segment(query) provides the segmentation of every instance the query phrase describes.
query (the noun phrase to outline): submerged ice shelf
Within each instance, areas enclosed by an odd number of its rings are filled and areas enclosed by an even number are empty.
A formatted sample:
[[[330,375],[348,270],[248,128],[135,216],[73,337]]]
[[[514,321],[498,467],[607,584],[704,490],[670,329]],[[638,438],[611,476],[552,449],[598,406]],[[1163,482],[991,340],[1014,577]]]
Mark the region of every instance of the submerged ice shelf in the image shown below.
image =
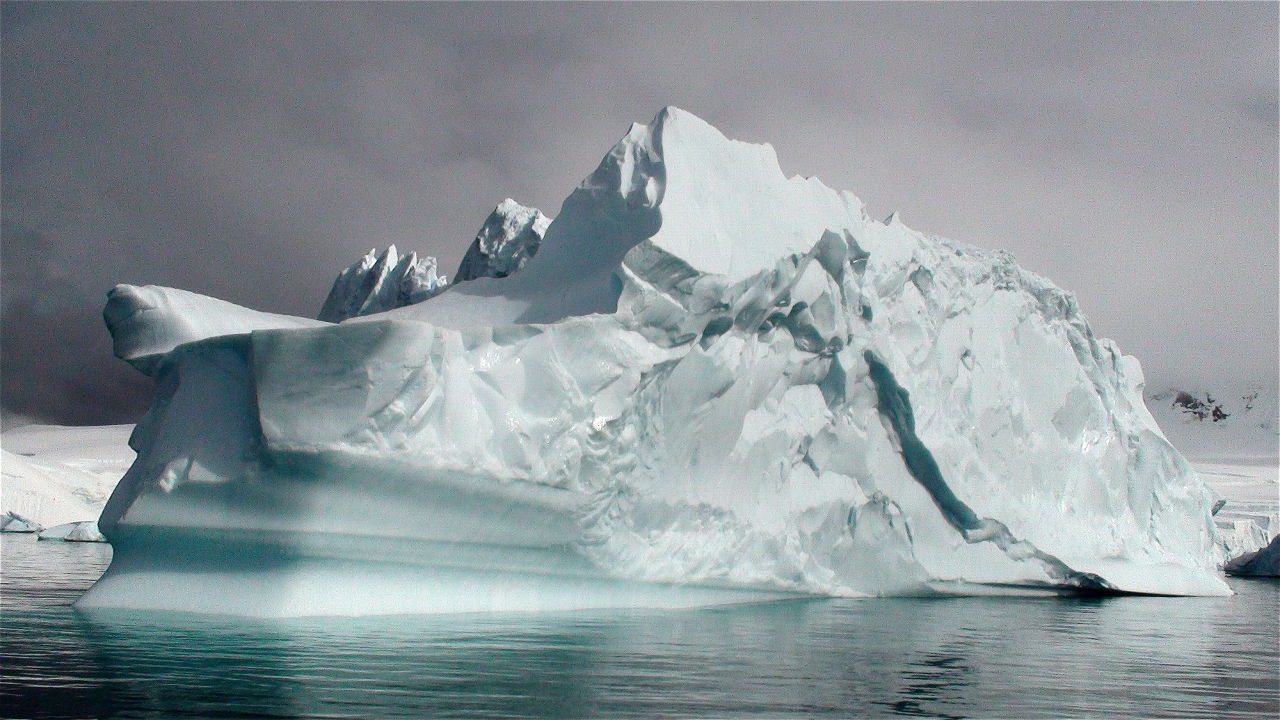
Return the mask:
[[[1017,266],[1010,257],[918,233],[897,220],[872,221],[856,197],[780,172],[772,148],[733,141],[690,113],[668,107],[648,125],[636,124],[568,198],[532,256],[507,277],[474,277],[422,302],[333,325],[264,314],[164,288],[116,289],[107,313],[118,353],[158,379],[156,403],[130,439],[139,457],[115,491],[99,523],[116,550],[111,569],[81,602],[81,607],[140,607],[256,615],[341,614],[702,604],[801,595],[1070,592],[1227,593],[1215,566],[1212,496],[1145,409],[1139,363],[1092,333],[1073,296]],[[127,306],[133,298],[147,298],[145,313]]]

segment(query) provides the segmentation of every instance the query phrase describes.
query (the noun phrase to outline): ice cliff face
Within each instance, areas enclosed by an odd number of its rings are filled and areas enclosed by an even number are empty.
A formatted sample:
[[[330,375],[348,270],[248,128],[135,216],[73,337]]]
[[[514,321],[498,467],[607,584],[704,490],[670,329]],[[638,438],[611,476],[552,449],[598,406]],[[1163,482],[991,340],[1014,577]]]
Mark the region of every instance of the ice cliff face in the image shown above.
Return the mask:
[[[156,406],[133,435],[139,458],[104,512],[100,526],[115,545],[116,564],[82,604],[172,607],[257,614],[399,612],[713,602],[797,594],[855,595],[1066,591],[1214,594],[1228,591],[1215,571],[1210,493],[1161,433],[1142,403],[1139,363],[1092,334],[1073,296],[1019,267],[1004,253],[984,251],[869,219],[855,196],[781,174],[771,147],[734,142],[689,113],[668,107],[648,125],[635,125],[565,202],[533,261],[511,278],[478,278],[422,303],[336,326],[261,330],[180,346],[163,358]],[[285,590],[289,603],[267,602],[242,587]],[[201,592],[165,579],[185,566]],[[321,589],[340,576],[351,587],[338,597]],[[264,563],[237,563],[246,543]],[[189,565],[217,557],[219,572]]]
[[[525,207],[508,198],[498,205],[485,221],[463,259],[455,276],[455,283],[483,277],[500,278],[507,277],[520,269],[536,254],[551,219],[535,208]]]
[[[448,284],[447,277],[437,275],[436,258],[425,256],[420,258],[415,251],[401,258],[393,244],[378,255],[373,248],[363,258],[342,271],[335,281],[318,317],[322,321],[335,323],[353,317],[378,313],[420,302],[444,291]]]

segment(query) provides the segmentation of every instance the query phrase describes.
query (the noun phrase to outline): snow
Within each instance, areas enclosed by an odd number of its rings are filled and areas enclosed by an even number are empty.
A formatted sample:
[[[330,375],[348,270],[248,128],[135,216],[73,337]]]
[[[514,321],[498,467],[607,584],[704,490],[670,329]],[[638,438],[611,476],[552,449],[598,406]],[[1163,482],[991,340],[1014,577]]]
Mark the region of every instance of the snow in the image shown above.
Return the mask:
[[[1280,451],[1280,404],[1276,385],[1254,386],[1239,384],[1221,383],[1210,389],[1201,386],[1169,387],[1147,394],[1147,405],[1171,442],[1189,456],[1206,461],[1220,460],[1228,464],[1243,460],[1256,464],[1265,463],[1275,464]]]
[[[537,209],[523,206],[509,198],[502,201],[487,218],[464,257],[455,276],[454,282],[458,283],[483,277],[498,278],[506,277],[518,271],[536,254],[551,220]]]
[[[335,281],[318,317],[320,321],[337,322],[353,317],[377,313],[420,302],[444,291],[448,285],[448,278],[437,275],[436,259],[429,256],[419,257],[416,252],[400,257],[394,244],[379,254],[373,248],[360,260],[342,271]]]
[[[81,607],[140,607],[253,615],[348,614],[695,604],[787,596],[1093,592],[1225,595],[1215,547],[1214,493],[1164,436],[1144,404],[1140,364],[1092,332],[1071,294],[1020,268],[1007,253],[986,251],[870,219],[855,196],[780,173],[772,148],[731,141],[692,114],[668,107],[648,125],[633,125],[549,224],[537,254],[514,276],[470,280],[423,302],[334,325],[243,327],[241,333],[176,346],[155,365],[157,400],[133,437],[138,456],[99,520],[117,558]]]
[[[66,427],[43,425],[28,425],[2,433],[0,440],[0,513],[16,513],[43,527],[97,519],[116,484],[135,458],[127,443],[133,426]]]

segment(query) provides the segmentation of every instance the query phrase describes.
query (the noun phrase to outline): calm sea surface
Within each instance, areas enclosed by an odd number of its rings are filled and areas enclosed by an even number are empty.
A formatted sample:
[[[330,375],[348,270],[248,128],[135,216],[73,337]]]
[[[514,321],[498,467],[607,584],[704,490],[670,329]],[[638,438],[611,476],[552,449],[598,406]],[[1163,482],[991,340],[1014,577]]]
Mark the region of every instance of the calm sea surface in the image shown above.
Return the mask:
[[[1272,581],[1232,579],[1234,598],[817,600],[685,611],[290,620],[265,622],[135,614],[89,617],[70,606],[110,562],[108,545],[37,542],[31,535],[0,538],[0,717],[514,717],[790,717],[800,715],[966,717],[1280,717],[1280,585]]]

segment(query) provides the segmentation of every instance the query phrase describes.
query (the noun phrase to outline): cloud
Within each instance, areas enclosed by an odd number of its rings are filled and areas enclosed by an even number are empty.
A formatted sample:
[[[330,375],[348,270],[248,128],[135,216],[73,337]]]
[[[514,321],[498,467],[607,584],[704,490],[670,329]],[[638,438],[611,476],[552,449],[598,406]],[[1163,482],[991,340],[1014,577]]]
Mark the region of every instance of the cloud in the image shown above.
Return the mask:
[[[1024,265],[1075,291],[1097,329],[1143,359],[1154,382],[1275,377],[1277,337],[1276,6],[1261,4],[1108,5],[1012,4],[595,5],[591,4],[8,4],[3,5],[3,128],[2,403],[6,409],[69,423],[134,420],[146,403],[146,381],[111,357],[99,314],[104,294],[116,282],[175,285],[265,310],[313,316],[337,271],[370,247],[391,243],[437,255],[446,271],[454,267],[489,209],[507,195],[555,214],[563,198],[628,126],[669,103],[688,108],[740,139],[773,142],[786,169],[856,192],[881,215],[898,208],[914,228],[1014,251]]]

